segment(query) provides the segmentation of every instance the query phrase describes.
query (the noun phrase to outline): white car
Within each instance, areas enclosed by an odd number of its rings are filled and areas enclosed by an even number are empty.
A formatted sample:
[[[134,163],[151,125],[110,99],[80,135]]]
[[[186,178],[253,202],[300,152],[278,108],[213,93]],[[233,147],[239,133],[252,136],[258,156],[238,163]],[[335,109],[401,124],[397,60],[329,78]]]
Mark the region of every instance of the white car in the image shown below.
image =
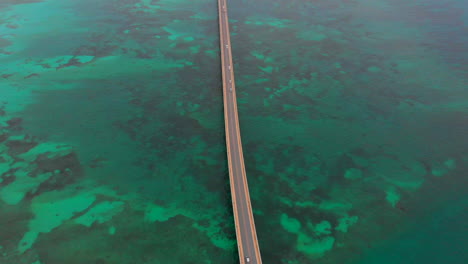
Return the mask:
[[[245,258],[246,262],[246,263],[250,263],[250,258],[248,257]]]

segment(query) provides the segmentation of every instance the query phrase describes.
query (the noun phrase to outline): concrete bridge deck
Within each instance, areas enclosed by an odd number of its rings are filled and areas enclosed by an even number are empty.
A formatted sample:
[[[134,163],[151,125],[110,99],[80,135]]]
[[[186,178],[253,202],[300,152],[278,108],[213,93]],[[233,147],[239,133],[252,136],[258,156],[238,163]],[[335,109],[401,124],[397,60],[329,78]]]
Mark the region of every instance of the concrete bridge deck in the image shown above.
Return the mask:
[[[218,0],[219,23],[220,35],[221,59],[223,88],[225,124],[227,153],[232,201],[240,263],[247,264],[261,264],[262,262],[257,237],[251,205],[249,192],[243,157],[241,138],[238,116],[234,75],[234,70],[232,60],[229,26],[226,0]]]

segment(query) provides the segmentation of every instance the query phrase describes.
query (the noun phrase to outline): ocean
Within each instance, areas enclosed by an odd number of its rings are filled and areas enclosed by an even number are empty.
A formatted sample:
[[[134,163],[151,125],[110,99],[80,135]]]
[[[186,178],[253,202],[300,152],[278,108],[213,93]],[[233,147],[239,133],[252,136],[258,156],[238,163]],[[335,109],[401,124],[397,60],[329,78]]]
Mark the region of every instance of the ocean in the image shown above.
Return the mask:
[[[217,13],[217,1],[159,0],[4,0],[0,2],[0,264],[74,264],[239,263],[238,258],[226,156]],[[247,175],[263,263],[300,264],[416,264],[421,263],[468,264],[468,74],[468,5],[462,1],[340,0],[318,1],[292,0],[228,1],[238,107]]]

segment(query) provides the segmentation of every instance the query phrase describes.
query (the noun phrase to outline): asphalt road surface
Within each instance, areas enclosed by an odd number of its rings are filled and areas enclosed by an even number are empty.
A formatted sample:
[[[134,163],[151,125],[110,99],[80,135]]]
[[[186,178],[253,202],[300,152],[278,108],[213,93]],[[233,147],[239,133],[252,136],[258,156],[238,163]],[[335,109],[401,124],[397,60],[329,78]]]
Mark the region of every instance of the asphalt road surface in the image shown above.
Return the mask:
[[[226,0],[218,0],[220,35],[221,59],[223,86],[225,122],[226,140],[230,182],[237,241],[239,252],[240,263],[251,264],[262,264],[251,206],[248,186],[243,157],[238,117],[233,65],[232,60],[230,37]]]

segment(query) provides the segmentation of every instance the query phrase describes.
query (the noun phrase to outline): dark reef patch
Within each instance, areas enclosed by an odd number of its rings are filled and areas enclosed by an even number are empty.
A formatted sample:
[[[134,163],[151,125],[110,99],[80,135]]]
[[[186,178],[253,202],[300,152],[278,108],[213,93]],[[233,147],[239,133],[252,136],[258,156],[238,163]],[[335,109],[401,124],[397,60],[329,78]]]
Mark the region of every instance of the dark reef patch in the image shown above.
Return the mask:
[[[81,164],[76,153],[72,152],[62,156],[59,155],[54,157],[48,157],[48,155],[44,154],[39,155],[34,162],[37,166],[36,173],[44,173],[57,171],[64,172],[70,171],[74,177],[79,177],[83,175],[83,169]]]
[[[8,151],[9,155],[14,156],[27,152],[31,149],[35,147],[38,143],[33,141],[21,140],[9,140],[11,141],[7,141],[5,144],[9,149]]]

